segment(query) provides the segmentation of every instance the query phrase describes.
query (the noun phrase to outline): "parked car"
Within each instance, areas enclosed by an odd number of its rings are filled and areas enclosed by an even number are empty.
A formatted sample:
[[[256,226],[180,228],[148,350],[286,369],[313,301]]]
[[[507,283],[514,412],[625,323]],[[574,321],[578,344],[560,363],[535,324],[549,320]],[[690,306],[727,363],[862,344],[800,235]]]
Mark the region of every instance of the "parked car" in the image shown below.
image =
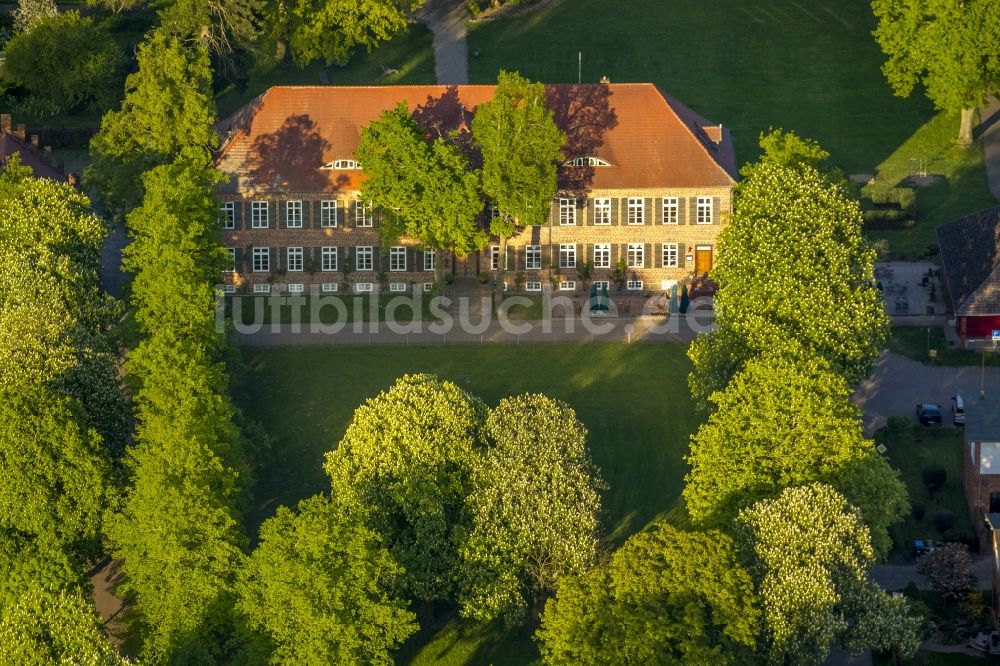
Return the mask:
[[[916,408],[916,412],[918,420],[922,425],[942,424],[942,417],[939,405],[933,404],[925,403],[923,404],[918,404]]]
[[[951,397],[951,405],[953,417],[953,422],[955,426],[964,426],[965,424],[964,402],[960,395],[957,394]]]

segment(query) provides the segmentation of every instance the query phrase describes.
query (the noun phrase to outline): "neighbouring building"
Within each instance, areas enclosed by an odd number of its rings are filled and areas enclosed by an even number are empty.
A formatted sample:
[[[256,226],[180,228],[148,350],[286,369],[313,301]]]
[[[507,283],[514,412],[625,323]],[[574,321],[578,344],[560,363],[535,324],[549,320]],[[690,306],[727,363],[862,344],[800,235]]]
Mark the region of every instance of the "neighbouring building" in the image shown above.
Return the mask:
[[[569,293],[583,288],[577,268],[592,261],[594,283],[636,291],[664,290],[683,280],[697,287],[712,267],[719,230],[728,217],[737,170],[730,131],[707,120],[651,84],[602,84],[546,85],[547,103],[567,137],[557,194],[544,226],[523,228],[511,241],[503,258],[496,243],[471,256],[438,255],[408,238],[379,239],[379,213],[359,198],[364,171],[355,156],[362,128],[404,99],[417,119],[432,132],[467,131],[476,106],[492,98],[494,86],[400,86],[366,87],[304,86],[273,87],[218,124],[223,141],[215,163],[229,181],[220,188],[223,203],[220,215],[224,241],[232,256],[232,269],[224,277],[227,292],[320,291],[407,291],[417,285],[430,285],[437,260],[450,274],[475,278],[491,272],[503,261],[509,290],[540,291],[544,283]],[[482,223],[494,212],[486,204]]]
[[[939,243],[943,273],[950,308],[954,315],[956,331],[964,347],[980,347],[984,344],[993,345],[992,332],[1000,329],[1000,241],[1000,206],[979,212],[938,227],[936,231]]]
[[[964,486],[973,524],[982,545],[988,544],[991,539],[986,521],[988,514],[1000,514],[1000,399],[987,397],[969,397],[965,402],[965,414],[963,464]]]
[[[63,163],[54,164],[50,147],[39,148],[39,139],[37,135],[27,136],[25,126],[21,123],[15,128],[12,124],[12,117],[8,114],[0,114],[0,167],[5,167],[12,156],[18,153],[21,164],[30,168],[35,176],[39,178],[46,178],[60,182],[68,182],[75,183],[75,177],[68,178],[64,171]]]

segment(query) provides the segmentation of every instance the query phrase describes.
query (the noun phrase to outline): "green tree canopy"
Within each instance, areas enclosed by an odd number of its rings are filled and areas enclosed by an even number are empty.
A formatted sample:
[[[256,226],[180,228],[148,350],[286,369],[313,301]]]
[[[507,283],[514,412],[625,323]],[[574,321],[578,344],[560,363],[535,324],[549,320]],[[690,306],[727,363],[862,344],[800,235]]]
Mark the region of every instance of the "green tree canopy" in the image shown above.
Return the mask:
[[[18,0],[17,8],[10,12],[13,19],[13,28],[15,33],[30,31],[33,26],[42,20],[58,15],[58,9],[54,0]]]
[[[212,290],[219,253],[213,192],[216,177],[204,149],[188,148],[172,163],[156,167],[144,175],[145,198],[127,219],[134,238],[125,263],[137,271],[132,296],[143,339],[130,353],[125,367],[134,380],[137,420],[136,445],[129,450],[126,461],[131,484],[106,528],[110,551],[123,562],[124,592],[132,594],[143,641],[142,657],[150,661],[203,662],[221,653],[232,629],[236,574],[243,561],[244,538],[238,521],[249,474],[241,434],[233,423],[237,414],[227,394],[229,377],[220,359],[224,350],[221,334],[212,325],[214,309]]]
[[[905,0],[873,0],[872,7],[878,23],[873,35],[888,59],[881,68],[895,94],[906,98],[918,83],[922,85],[927,96],[936,107],[948,112],[962,114],[959,141],[971,143],[974,110],[985,102],[988,96],[1000,91],[1000,58],[997,45],[1000,41],[1000,5],[994,0],[931,0],[920,2]]]
[[[381,537],[387,548],[406,571],[406,589],[422,601],[454,598],[460,581],[460,565],[457,549],[471,526],[465,502],[471,490],[473,464],[487,408],[480,401],[453,384],[429,375],[405,375],[395,385],[359,407],[337,448],[326,455],[325,468],[332,481],[332,495],[355,505],[368,516],[368,523]]]
[[[36,20],[30,30],[19,32],[7,44],[2,70],[3,77],[27,93],[26,107],[37,115],[56,115],[84,106],[97,109],[109,107],[118,99],[121,73],[125,55],[106,29],[89,17],[81,17],[77,11],[70,11]]]
[[[557,189],[557,165],[562,161],[565,136],[554,123],[552,110],[547,109],[544,84],[529,81],[516,72],[500,71],[493,98],[477,107],[472,124],[472,134],[475,145],[482,154],[482,188],[484,193],[497,208],[499,214],[490,222],[490,232],[499,238],[501,256],[505,256],[507,239],[513,235],[519,226],[541,225],[545,221]],[[503,264],[501,260],[497,286],[497,299],[502,298]]]
[[[122,658],[103,630],[103,622],[82,590],[73,588],[56,589],[36,585],[18,597],[16,601],[0,610],[0,663],[24,666],[48,666],[52,664],[85,664],[89,666],[126,666],[129,662]]]
[[[87,426],[85,414],[74,400],[42,387],[11,388],[0,390],[0,422],[6,425],[0,432],[0,528],[16,530],[52,547],[64,547],[81,556],[99,553],[98,540],[102,515],[112,484],[110,462],[97,433]]]
[[[369,51],[385,41],[406,31],[412,14],[423,4],[423,0],[269,0],[265,10],[266,20],[279,44],[279,56],[283,57],[286,46],[290,46],[294,62],[302,67],[315,60],[322,60],[328,65],[335,63],[345,65],[357,47],[364,47]]]
[[[768,132],[761,132],[759,142],[762,152],[758,162],[748,162],[741,167],[740,174],[744,179],[752,176],[759,164],[764,163],[771,163],[789,167],[793,167],[802,165],[811,167],[822,172],[830,154],[812,139],[799,137],[794,131],[770,128]]]
[[[130,212],[127,218],[128,229],[134,240],[124,251],[123,267],[135,273],[131,291],[131,302],[136,311],[136,320],[144,330],[153,333],[171,328],[200,340],[220,339],[215,327],[215,284],[226,260],[217,221],[218,204],[213,190],[224,178],[213,169],[208,152],[199,148],[185,148],[172,163],[155,168],[143,174],[142,183],[146,193],[141,206]]]
[[[715,357],[720,350],[703,335],[692,344],[689,354],[696,365],[690,383],[695,397],[702,400],[725,385],[719,369],[736,369],[752,355],[788,347],[790,341],[828,360],[851,384],[867,376],[887,337],[889,321],[873,278],[875,254],[861,234],[862,217],[859,205],[841,186],[831,183],[814,169],[804,165],[789,167],[765,160],[756,167],[752,176],[739,184],[734,193],[734,211],[730,222],[719,235],[718,261],[711,275],[720,287],[714,304],[722,337],[740,342],[727,351],[722,368]]]
[[[214,130],[215,108],[212,92],[212,72],[207,50],[201,45],[189,46],[157,29],[139,47],[137,57],[139,70],[126,79],[125,94],[120,110],[110,111],[103,117],[100,129],[89,144],[92,162],[84,172],[86,185],[97,192],[103,205],[119,215],[139,205],[143,196],[139,175],[153,167],[170,163],[187,147],[206,149],[214,148],[218,142]]]
[[[68,185],[32,177],[30,170],[20,167],[16,155],[0,173],[0,383],[8,388],[49,386],[59,393],[71,395],[87,408],[90,425],[97,430],[109,450],[120,454],[127,437],[126,408],[118,387],[115,351],[107,332],[120,312],[118,305],[100,289],[98,278],[100,254],[107,232],[104,223],[91,212],[88,199]]]
[[[162,4],[159,12],[161,29],[165,32],[185,42],[198,44],[227,61],[236,50],[250,48],[260,33],[259,18],[264,6],[263,0],[175,0]]]
[[[764,648],[773,663],[822,664],[835,641],[847,638],[858,649],[887,645],[898,646],[903,657],[913,653],[919,644],[915,622],[910,621],[908,612],[894,613],[899,622],[889,623],[890,617],[876,618],[868,611],[880,608],[901,610],[866,576],[875,554],[870,542],[869,533],[858,511],[830,486],[820,483],[786,489],[775,499],[762,501],[739,513],[737,530],[757,586],[764,622]],[[861,626],[866,620],[880,623],[869,627]]]
[[[442,136],[428,142],[425,130],[415,121],[405,101],[384,112],[379,119],[362,129],[357,156],[364,166],[365,178],[361,185],[364,198],[387,211],[380,229],[383,242],[390,242],[404,234],[418,240],[427,247],[439,251],[451,249],[461,256],[482,248],[487,243],[487,236],[479,229],[477,218],[484,208],[479,195],[479,177],[461,150]],[[436,280],[440,281],[444,262],[435,261]]]
[[[753,583],[738,561],[732,539],[720,532],[686,532],[660,521],[647,530],[631,537],[612,557],[610,563],[580,576],[562,578],[556,596],[548,601],[536,637],[540,645],[543,664],[612,664],[708,665],[748,664],[758,633],[758,612],[753,603]]]
[[[402,571],[382,545],[378,536],[364,525],[358,515],[320,495],[300,502],[297,514],[283,506],[261,526],[259,545],[247,562],[239,588],[240,596],[238,607],[246,616],[252,628],[264,631],[273,643],[272,664],[392,664],[391,651],[416,629],[413,615],[401,600],[392,597],[390,593]]]
[[[595,560],[597,545],[600,477],[591,462],[586,447],[586,430],[568,405],[537,393],[503,399],[486,420],[485,432],[490,444],[475,463],[469,507],[473,517],[473,529],[461,550],[469,583],[463,595],[463,614],[486,622],[504,614],[508,620],[520,619],[532,601],[539,611],[546,595],[562,576],[583,573]]]
[[[872,442],[863,436],[858,409],[850,403],[851,388],[822,358],[771,353],[752,358],[724,389],[709,398],[716,408],[693,437],[688,461],[691,465],[683,492],[688,510],[696,524],[719,526],[727,524],[739,509],[780,492],[784,487],[822,480],[852,489],[852,499],[865,501],[864,514],[879,537],[879,554],[885,554],[891,542],[886,529],[901,518],[907,509],[905,485],[876,453]],[[870,475],[876,475],[877,484],[868,483]]]

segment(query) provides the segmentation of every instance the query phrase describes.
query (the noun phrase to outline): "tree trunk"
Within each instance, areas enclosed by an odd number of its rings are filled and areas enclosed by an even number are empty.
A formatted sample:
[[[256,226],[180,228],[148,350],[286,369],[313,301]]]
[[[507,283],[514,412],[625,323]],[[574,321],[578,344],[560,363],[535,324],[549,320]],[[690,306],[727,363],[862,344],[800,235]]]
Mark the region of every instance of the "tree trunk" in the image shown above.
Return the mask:
[[[958,140],[960,144],[965,145],[971,144],[973,139],[972,134],[975,111],[975,109],[969,108],[961,110],[961,119],[959,136]]]
[[[434,248],[434,281],[436,290],[441,290],[443,287],[444,274],[443,269],[443,262],[444,250],[440,248]]]
[[[501,304],[504,296],[503,289],[505,274],[505,266],[507,243],[507,237],[502,235],[499,238],[499,254],[497,264],[496,281],[494,295],[494,310],[497,311]]]

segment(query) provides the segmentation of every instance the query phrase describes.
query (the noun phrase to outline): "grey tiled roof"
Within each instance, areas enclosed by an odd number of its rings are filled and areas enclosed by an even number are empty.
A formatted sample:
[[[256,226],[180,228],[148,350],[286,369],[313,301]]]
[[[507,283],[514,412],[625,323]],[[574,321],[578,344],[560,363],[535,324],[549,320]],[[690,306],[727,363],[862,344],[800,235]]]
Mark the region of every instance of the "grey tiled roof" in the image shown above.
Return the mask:
[[[979,212],[938,227],[936,231],[939,243],[942,263],[953,307],[957,315],[1000,315],[1000,211],[1000,206]]]

